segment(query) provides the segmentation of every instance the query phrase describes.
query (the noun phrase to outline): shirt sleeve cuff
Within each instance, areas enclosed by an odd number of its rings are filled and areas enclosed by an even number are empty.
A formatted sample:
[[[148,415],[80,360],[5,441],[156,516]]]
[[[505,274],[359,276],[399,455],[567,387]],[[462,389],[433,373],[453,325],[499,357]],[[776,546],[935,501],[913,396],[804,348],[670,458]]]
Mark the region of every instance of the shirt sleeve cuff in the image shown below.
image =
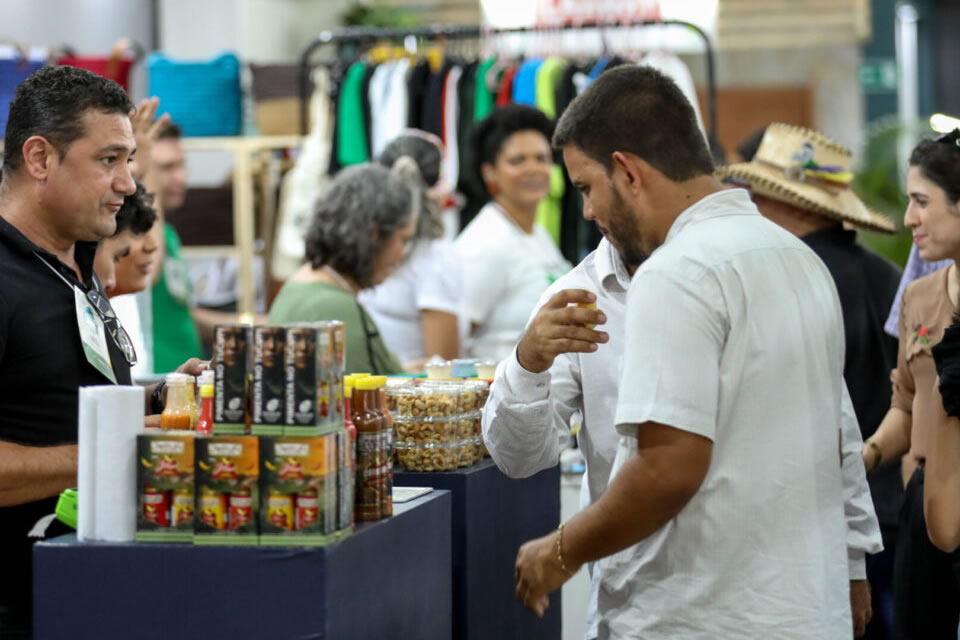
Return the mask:
[[[504,371],[507,384],[513,394],[527,402],[534,402],[544,400],[548,398],[551,379],[549,369],[540,373],[534,373],[525,369],[518,361],[515,348],[510,357],[504,364]]]
[[[866,580],[865,555],[863,551],[851,549],[848,549],[848,556],[849,578],[850,581],[859,580]]]

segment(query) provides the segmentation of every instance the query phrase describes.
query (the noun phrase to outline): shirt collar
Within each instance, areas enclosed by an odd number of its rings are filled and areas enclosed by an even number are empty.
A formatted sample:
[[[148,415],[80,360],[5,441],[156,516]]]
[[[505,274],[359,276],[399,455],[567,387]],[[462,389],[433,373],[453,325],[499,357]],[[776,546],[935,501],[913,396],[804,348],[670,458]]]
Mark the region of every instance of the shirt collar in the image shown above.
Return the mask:
[[[608,291],[619,291],[624,292],[628,290],[632,279],[615,247],[603,236],[595,251],[597,272],[601,286]]]
[[[18,229],[4,218],[0,216],[0,239],[17,251],[25,255],[38,254],[49,263],[61,267],[61,271],[74,272],[70,269],[51,253],[33,243]],[[75,259],[87,286],[98,286],[92,270],[98,243],[79,241],[75,243],[74,254]]]
[[[681,213],[671,226],[667,234],[664,244],[668,243],[685,227],[692,223],[716,217],[728,215],[761,215],[745,189],[737,188],[731,188],[718,191],[703,198],[693,204]]]

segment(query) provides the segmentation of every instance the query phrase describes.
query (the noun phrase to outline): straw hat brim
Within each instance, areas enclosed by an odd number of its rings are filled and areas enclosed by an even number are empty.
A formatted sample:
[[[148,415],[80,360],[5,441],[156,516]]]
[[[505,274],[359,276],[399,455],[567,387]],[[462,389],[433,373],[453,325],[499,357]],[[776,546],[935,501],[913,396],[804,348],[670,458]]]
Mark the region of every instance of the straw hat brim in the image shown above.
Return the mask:
[[[818,186],[788,179],[781,170],[753,162],[721,166],[717,171],[718,178],[734,177],[748,182],[752,191],[763,196],[788,203],[809,211],[850,223],[860,228],[887,233],[894,233],[898,230],[894,221],[864,204],[850,188],[838,189],[832,193]]]

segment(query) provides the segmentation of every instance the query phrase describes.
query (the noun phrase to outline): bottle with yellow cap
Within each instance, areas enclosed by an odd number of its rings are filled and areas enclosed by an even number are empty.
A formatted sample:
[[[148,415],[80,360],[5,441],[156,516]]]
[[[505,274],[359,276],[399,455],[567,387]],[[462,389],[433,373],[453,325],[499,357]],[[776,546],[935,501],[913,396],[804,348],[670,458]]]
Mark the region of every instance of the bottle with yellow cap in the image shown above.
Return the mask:
[[[379,389],[372,377],[352,378],[351,417],[356,433],[355,500],[355,518],[359,521],[368,521],[377,520],[383,517],[382,508],[384,483],[382,477],[383,470],[382,445],[383,418],[378,410],[379,398]]]
[[[392,498],[393,476],[393,451],[392,447],[393,435],[393,425],[391,417],[386,405],[385,391],[387,380],[386,376],[370,376],[369,380],[376,386],[377,400],[377,409],[382,421],[382,428],[380,436],[381,458],[382,463],[381,472],[382,489],[381,496],[381,517],[391,517],[393,512]]]

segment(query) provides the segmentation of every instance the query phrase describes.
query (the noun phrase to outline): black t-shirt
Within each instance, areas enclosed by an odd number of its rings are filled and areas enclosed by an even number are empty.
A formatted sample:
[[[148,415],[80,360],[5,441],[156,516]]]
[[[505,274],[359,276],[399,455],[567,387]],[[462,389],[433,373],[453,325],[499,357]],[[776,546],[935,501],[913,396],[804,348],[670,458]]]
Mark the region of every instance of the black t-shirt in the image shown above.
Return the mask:
[[[902,271],[892,263],[857,244],[855,232],[841,229],[825,229],[807,235],[801,238],[825,263],[836,284],[844,322],[846,346],[844,377],[864,440],[874,434],[890,407],[891,393],[890,371],[896,366],[898,341],[884,332],[884,325],[896,295]],[[899,465],[888,465],[871,474],[869,480],[878,517],[885,534],[895,531],[902,495]]]
[[[91,286],[103,292],[93,273],[96,242],[78,242],[75,247],[75,258],[85,281],[79,282],[75,272],[49,253],[36,246],[4,219],[0,217],[0,263],[3,273],[0,283],[0,440],[33,446],[47,446],[77,443],[78,390],[80,386],[110,384],[109,380],[86,360],[77,326],[75,293],[51,268],[55,269],[69,282],[87,291]],[[30,596],[31,544],[26,535],[38,519],[55,511],[56,497],[27,504],[0,508],[0,605],[28,605]],[[120,384],[131,384],[130,368],[112,337],[107,335],[106,340],[115,375]]]

